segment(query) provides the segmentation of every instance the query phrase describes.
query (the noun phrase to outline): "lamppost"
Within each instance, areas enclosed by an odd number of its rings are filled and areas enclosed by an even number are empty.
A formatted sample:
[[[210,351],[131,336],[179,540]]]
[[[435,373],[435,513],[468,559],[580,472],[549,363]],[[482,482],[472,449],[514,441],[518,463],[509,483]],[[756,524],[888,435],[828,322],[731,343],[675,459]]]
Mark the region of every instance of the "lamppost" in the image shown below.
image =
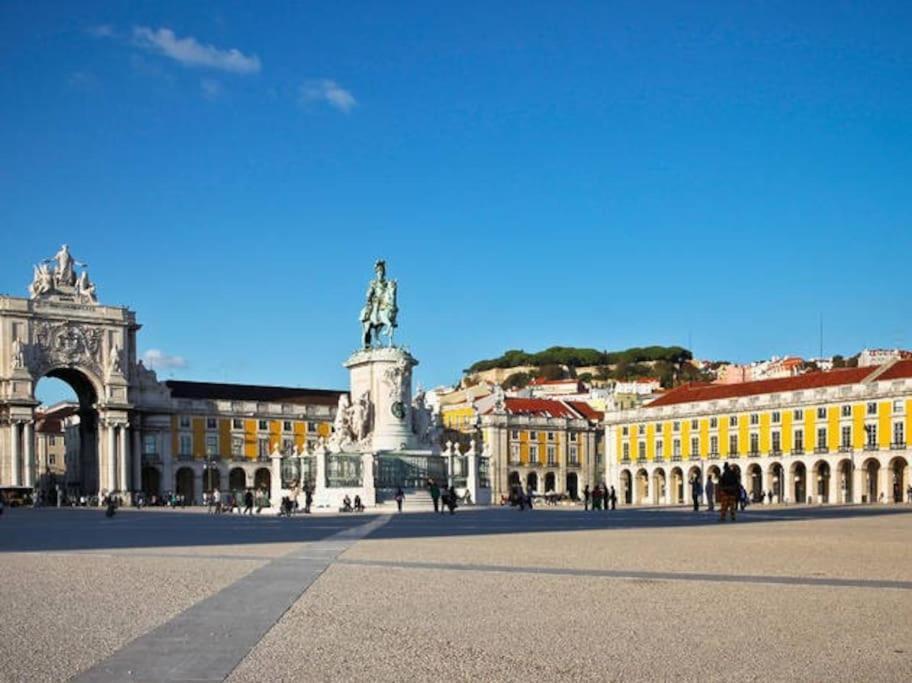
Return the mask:
[[[213,459],[209,459],[204,466],[207,471],[207,479],[208,491],[211,496],[213,489],[212,476],[213,470],[217,469],[217,462]]]

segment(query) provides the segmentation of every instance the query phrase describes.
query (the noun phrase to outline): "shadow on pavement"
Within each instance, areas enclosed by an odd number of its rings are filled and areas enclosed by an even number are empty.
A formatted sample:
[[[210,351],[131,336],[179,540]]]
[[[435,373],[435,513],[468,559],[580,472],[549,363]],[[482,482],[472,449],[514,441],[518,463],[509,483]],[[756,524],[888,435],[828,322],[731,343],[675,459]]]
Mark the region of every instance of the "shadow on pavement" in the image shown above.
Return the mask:
[[[101,509],[8,509],[0,518],[0,553],[9,552],[146,549],[281,543],[298,543],[321,540],[341,531],[367,523],[378,515],[300,515],[291,519],[268,516],[212,515],[174,511],[145,511],[123,510],[112,518],[106,518]],[[720,526],[717,512],[693,512],[684,508],[622,508],[612,512],[573,509],[521,511],[509,508],[467,508],[458,510],[455,515],[418,512],[391,516],[390,522],[371,534],[370,539],[427,538],[496,534],[673,528],[680,527]],[[730,528],[746,524],[764,524],[809,520],[832,520],[912,514],[911,506],[871,506],[771,507],[750,506]]]

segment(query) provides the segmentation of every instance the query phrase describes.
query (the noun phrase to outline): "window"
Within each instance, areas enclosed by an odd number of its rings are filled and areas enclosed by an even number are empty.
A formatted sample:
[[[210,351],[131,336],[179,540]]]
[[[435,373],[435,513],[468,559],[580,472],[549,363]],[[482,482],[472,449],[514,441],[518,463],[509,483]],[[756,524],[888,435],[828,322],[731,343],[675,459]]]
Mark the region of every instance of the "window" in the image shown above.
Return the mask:
[[[825,407],[818,407],[817,410],[817,418],[820,419],[826,419],[827,417],[827,411]]]
[[[646,458],[646,446],[645,442],[640,441],[638,445],[638,458],[642,460]]]
[[[529,439],[533,441],[536,440],[537,440],[537,432],[533,431],[530,431],[529,435]]]
[[[511,430],[511,438],[514,439],[518,439],[519,437],[519,431],[514,429],[515,430]]]
[[[50,435],[48,439],[49,443],[50,446],[54,446],[56,441],[54,435]]]
[[[759,435],[753,432],[750,436],[750,453],[755,454],[759,452]]]
[[[655,455],[656,459],[664,459],[664,445],[662,441],[657,441],[655,447]]]
[[[547,465],[556,465],[556,447],[552,445],[547,445]]]
[[[714,435],[710,437],[710,455],[718,455],[718,436]]]
[[[569,464],[575,466],[579,464],[578,451],[576,446],[570,446],[568,452]]]
[[[190,428],[190,417],[182,414],[179,418],[179,426],[182,428]]]
[[[624,426],[623,428],[622,426],[622,435],[624,436],[628,436],[629,434],[629,428],[628,426]]]
[[[257,454],[258,452],[258,457],[263,458],[268,457],[270,451],[268,438],[259,438],[257,441],[258,447]]]
[[[691,429],[696,431],[699,427],[699,423],[697,419],[692,419],[691,422]]]
[[[771,422],[774,424],[779,424],[781,421],[781,413],[778,411],[773,411],[771,417]]]
[[[799,453],[803,453],[804,449],[804,434],[803,429],[796,429],[793,434],[793,451]]]
[[[266,420],[259,420],[258,423],[258,429],[262,431],[264,431],[268,430],[268,421]]]
[[[206,434],[205,440],[206,456],[211,457],[218,455],[218,436],[213,434],[211,435]]]
[[[678,421],[674,421],[673,424],[673,432],[679,432],[680,430],[680,422]]]
[[[576,442],[577,440],[577,433],[573,432],[571,432],[569,436],[569,441],[572,442]]]
[[[904,422],[895,422],[893,425],[893,442],[892,442],[894,446],[902,446],[905,444],[904,431]]]
[[[233,419],[232,420],[232,429],[239,430],[243,429],[243,421],[244,420],[235,418]]]
[[[712,417],[711,419],[710,417],[710,428],[717,428],[718,424],[718,421],[716,417]]]
[[[877,448],[877,424],[869,424],[865,426],[865,430],[867,435],[866,442],[866,448]]]
[[[286,432],[291,432],[292,430],[292,422],[290,421],[284,421],[283,424],[283,430]]]
[[[529,460],[530,464],[538,464],[538,446],[534,444],[529,446]]]
[[[239,457],[243,456],[244,448],[244,441],[243,437],[237,436],[233,436],[232,441],[231,450],[232,456]]]
[[[157,440],[156,435],[152,434],[144,434],[142,445],[144,454],[155,454],[157,451]]]
[[[841,448],[846,449],[850,449],[852,445],[852,428],[848,425],[844,425],[841,429]]]
[[[673,457],[681,457],[681,440],[676,437],[673,441]]]
[[[640,435],[644,435],[645,433],[645,425],[641,424],[638,427],[638,434]]]
[[[294,441],[291,439],[283,439],[282,444],[282,453],[288,455],[293,454],[294,450]]]
[[[520,459],[520,447],[518,443],[512,443],[510,450],[510,459],[513,464],[518,463]]]
[[[750,415],[750,424],[755,426],[759,424],[759,414],[754,413]]]
[[[803,420],[804,418],[804,414],[802,409],[797,409],[793,411],[793,416],[794,420],[799,421]]]
[[[872,416],[877,414],[877,406],[876,402],[868,402],[867,405],[866,412],[868,416]]]
[[[771,449],[773,453],[781,453],[781,434],[778,430],[771,433]]]
[[[630,456],[630,450],[629,443],[623,443],[622,446],[622,456],[624,460],[629,460]]]
[[[699,456],[699,437],[691,437],[691,456]]]
[[[739,451],[738,448],[738,436],[735,434],[731,434],[729,437],[729,455],[737,455]]]
[[[844,417],[851,417],[852,413],[852,410],[851,405],[842,405],[841,408],[841,416]]]
[[[555,437],[554,432],[548,432],[547,435],[547,440],[550,441],[554,441]]]
[[[738,425],[738,417],[736,416],[730,416],[729,421],[729,426],[732,427],[737,427]]]
[[[312,422],[308,422],[307,426],[307,430],[309,433],[313,433],[317,431],[317,428],[316,423]]]
[[[49,465],[55,465],[56,461],[56,456],[53,454],[49,454]]]
[[[217,429],[217,419],[212,417],[206,417],[206,428],[212,430]]]
[[[827,432],[826,428],[817,428],[817,450],[827,450]]]
[[[179,455],[184,456],[190,456],[192,452],[192,439],[190,435],[186,434],[181,434],[179,440]]]
[[[903,400],[893,400],[892,410],[893,414],[903,414],[904,410]]]

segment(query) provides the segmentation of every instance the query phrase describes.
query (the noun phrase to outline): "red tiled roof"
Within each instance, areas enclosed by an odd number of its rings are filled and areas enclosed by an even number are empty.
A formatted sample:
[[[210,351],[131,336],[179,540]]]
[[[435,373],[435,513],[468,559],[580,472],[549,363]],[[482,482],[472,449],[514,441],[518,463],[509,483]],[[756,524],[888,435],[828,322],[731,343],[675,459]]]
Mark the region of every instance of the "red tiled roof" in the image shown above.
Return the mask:
[[[587,403],[583,401],[566,401],[565,403],[567,404],[584,418],[593,421],[600,421],[604,418],[604,413],[593,408]]]
[[[800,390],[859,383],[878,369],[876,367],[838,369],[827,372],[813,372],[802,375],[732,384],[711,385],[707,384],[687,384],[671,390],[650,403],[648,407],[654,407],[684,403],[724,399],[779,392]]]
[[[880,375],[875,379],[880,380],[890,380],[908,378],[912,378],[912,359],[900,360],[888,368]]]
[[[577,417],[569,407],[560,401],[544,399],[526,398],[517,398],[509,397],[505,399],[505,408],[508,413],[516,415],[533,415],[553,417],[570,418],[572,419]]]

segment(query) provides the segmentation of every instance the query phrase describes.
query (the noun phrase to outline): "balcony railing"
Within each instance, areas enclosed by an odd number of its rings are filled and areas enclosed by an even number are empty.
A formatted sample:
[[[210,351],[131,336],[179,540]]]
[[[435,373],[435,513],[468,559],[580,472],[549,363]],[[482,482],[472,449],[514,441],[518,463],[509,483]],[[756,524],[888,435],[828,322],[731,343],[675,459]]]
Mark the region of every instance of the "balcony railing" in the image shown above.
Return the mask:
[[[728,455],[729,458],[735,458],[739,457],[739,452],[736,450],[729,450]]]
[[[656,455],[654,459],[656,463],[657,462],[664,462],[665,459],[664,456],[660,455]]]
[[[760,457],[760,452],[757,450],[753,450],[748,453],[749,458],[750,457]]]
[[[690,461],[691,460],[700,460],[701,455],[700,457],[699,453],[694,453],[689,456]]]
[[[682,459],[680,455],[673,455],[671,459],[672,461],[676,462],[680,462]]]
[[[782,450],[780,449],[771,449],[769,453],[770,457],[781,457],[782,455]]]
[[[717,460],[720,458],[720,454],[717,452],[713,452],[709,454],[708,458],[712,460]]]
[[[872,444],[868,443],[864,445],[864,451],[875,451],[879,450],[879,446],[876,444]]]
[[[817,454],[825,454],[829,453],[829,448],[824,446],[819,446],[814,449],[814,453]]]
[[[803,448],[793,448],[791,451],[791,455],[795,456],[800,455],[804,455],[805,452]]]
[[[631,460],[629,456],[624,456],[621,458],[621,462],[627,464],[628,464],[632,461]]]
[[[841,445],[839,449],[839,453],[851,453],[853,449],[852,448],[851,446],[847,445]]]
[[[902,441],[898,442],[892,442],[889,447],[893,450],[898,450],[905,449],[906,447],[906,443],[905,441]]]

